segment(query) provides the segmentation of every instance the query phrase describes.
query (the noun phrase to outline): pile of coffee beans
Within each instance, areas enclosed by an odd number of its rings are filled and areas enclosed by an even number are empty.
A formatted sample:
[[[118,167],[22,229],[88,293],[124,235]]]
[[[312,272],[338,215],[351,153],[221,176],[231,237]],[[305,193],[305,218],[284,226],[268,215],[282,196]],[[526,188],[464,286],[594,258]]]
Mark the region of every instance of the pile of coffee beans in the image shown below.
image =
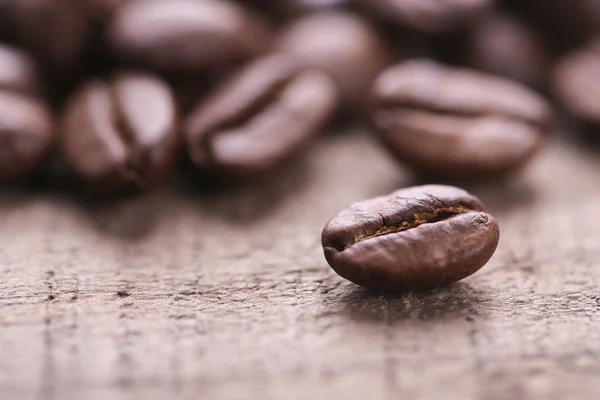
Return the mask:
[[[310,145],[333,124],[367,124],[370,134],[401,163],[429,181],[509,179],[541,150],[556,120],[567,119],[587,139],[600,138],[600,1],[588,0],[253,0],[0,0],[0,184],[44,179],[44,183],[69,181],[71,191],[112,199],[145,192],[163,185],[177,170],[194,171],[185,175],[192,183],[226,186],[268,182],[310,151]],[[390,195],[357,203],[333,218],[324,229],[322,239],[327,261],[342,277],[375,290],[420,290],[450,283],[472,274],[486,263],[498,245],[499,227],[478,199],[460,189],[448,186],[432,185],[398,190]]]

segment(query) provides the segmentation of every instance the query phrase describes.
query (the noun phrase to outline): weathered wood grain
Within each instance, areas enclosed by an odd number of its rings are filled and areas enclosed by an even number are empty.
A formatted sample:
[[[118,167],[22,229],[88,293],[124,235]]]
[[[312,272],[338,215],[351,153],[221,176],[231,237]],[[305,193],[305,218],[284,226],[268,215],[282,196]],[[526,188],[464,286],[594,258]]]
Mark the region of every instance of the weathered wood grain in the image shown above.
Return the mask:
[[[326,265],[320,245],[320,229],[333,214],[350,203],[412,184],[410,175],[394,164],[371,140],[358,134],[342,134],[325,138],[302,165],[281,181],[258,188],[208,195],[175,188],[105,208],[93,208],[67,196],[3,190],[0,196],[0,398],[5,399],[320,399],[401,399],[596,399],[600,397],[600,155],[556,142],[519,177],[504,183],[466,187],[484,200],[501,224],[502,236],[498,252],[485,268],[463,282],[434,293],[384,297],[370,293],[340,279]]]

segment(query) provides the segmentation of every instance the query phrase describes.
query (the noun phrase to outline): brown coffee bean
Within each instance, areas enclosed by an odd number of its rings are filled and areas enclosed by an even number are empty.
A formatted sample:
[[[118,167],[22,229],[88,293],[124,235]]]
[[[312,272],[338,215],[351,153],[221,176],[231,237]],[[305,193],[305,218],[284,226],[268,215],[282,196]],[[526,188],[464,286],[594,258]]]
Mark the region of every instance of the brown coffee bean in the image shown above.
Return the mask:
[[[37,95],[41,92],[38,72],[35,64],[31,57],[25,52],[15,47],[0,43],[0,90],[7,90],[32,95]]]
[[[341,99],[347,108],[355,111],[365,104],[365,95],[370,85],[379,72],[389,65],[392,58],[391,54],[384,41],[375,28],[364,19],[352,13],[339,11],[329,11],[309,15],[293,22],[284,29],[275,40],[275,46],[276,50],[289,54],[297,58],[303,65],[320,69],[330,75],[337,84],[341,94]]]
[[[190,158],[205,175],[219,179],[223,182],[252,180],[276,172],[298,157],[336,110],[336,91],[333,83],[323,72],[304,69],[287,56],[275,55],[254,61],[228,80],[194,110],[187,119],[184,134]]]
[[[499,228],[495,219],[483,211],[484,206],[477,198],[460,189],[449,186],[428,185],[402,189],[388,195],[356,203],[334,216],[326,225],[322,234],[322,243],[326,259],[337,274],[357,284],[375,291],[392,292],[429,289],[450,284],[473,274],[486,264],[495,251],[499,241]]]
[[[52,117],[45,105],[30,97],[20,94],[15,91],[0,89],[0,182],[19,178],[32,172],[40,163],[51,147],[54,138]]]
[[[374,107],[373,122],[383,141],[395,156],[422,172],[449,177],[470,178],[507,173],[516,170],[532,157],[543,141],[551,113],[550,107],[544,99],[529,89],[512,81],[471,70],[447,67],[427,60],[411,60],[392,67],[381,74],[374,84]]]
[[[168,72],[198,73],[205,69],[215,67],[222,63],[237,62],[255,56],[265,48],[266,44],[263,30],[255,20],[237,4],[222,0],[168,0],[137,0],[128,2],[118,9],[108,28],[108,37],[109,45],[118,57],[145,67],[149,67]]]
[[[173,95],[169,87],[159,78],[147,74],[137,73],[124,73],[116,76],[109,82],[95,80],[87,83],[77,91],[68,102],[62,121],[61,144],[64,155],[74,170],[92,190],[109,194],[123,193],[132,189],[141,190],[148,190],[155,187],[167,178],[175,163],[179,140],[178,136],[176,108]]]
[[[379,17],[410,30],[426,34],[441,34],[460,29],[472,22],[483,12],[491,7],[493,0],[449,0],[445,1],[433,0],[356,0],[358,6],[373,13]]]
[[[542,38],[525,22],[510,14],[497,10],[479,19],[470,32],[468,41],[465,47],[464,63],[471,67],[519,81],[538,88],[545,86],[549,64],[549,57]]]
[[[553,73],[553,87],[555,95],[567,112],[581,124],[586,134],[590,134],[597,139],[600,132],[600,37],[587,45],[563,57],[556,66]]]

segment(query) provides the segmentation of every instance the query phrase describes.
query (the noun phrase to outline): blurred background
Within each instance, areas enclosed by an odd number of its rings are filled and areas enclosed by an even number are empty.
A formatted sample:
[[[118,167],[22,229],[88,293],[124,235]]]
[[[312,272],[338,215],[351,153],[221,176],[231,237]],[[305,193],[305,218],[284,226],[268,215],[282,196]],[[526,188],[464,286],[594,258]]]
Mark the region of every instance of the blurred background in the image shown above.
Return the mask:
[[[372,126],[372,83],[385,68],[416,58],[428,58],[447,66],[474,69],[528,86],[552,101],[554,121],[570,126],[569,136],[597,137],[598,125],[598,42],[595,36],[600,28],[600,6],[593,0],[554,0],[542,2],[499,0],[446,1],[362,0],[258,0],[254,1],[150,0],[5,0],[0,3],[0,88],[4,96],[2,114],[14,114],[12,95],[32,108],[11,119],[4,115],[0,180],[10,182],[41,177],[35,184],[65,185],[77,191],[91,189],[112,196],[146,191],[159,186],[177,170],[192,170],[195,185],[208,181],[238,184],[283,168],[283,160],[300,160],[316,133],[354,124]],[[268,134],[224,135],[214,147],[238,146],[242,151],[259,153],[214,167],[199,159],[198,143],[208,140],[202,124],[223,124],[223,119],[243,118],[244,104],[263,101],[249,92],[268,89],[240,87],[228,104],[238,99],[238,108],[203,123],[220,91],[255,61],[275,53],[284,54],[302,67],[323,71],[335,84],[336,100],[328,103],[312,125],[299,128],[295,139],[280,145],[280,150],[250,150],[254,142],[264,141]],[[157,92],[139,111],[114,111],[140,113],[167,102],[166,126],[146,124],[159,138],[145,142],[134,133],[124,134],[119,127],[103,136],[96,131],[90,118],[76,119],[77,111],[94,113],[84,105],[93,95],[90,85],[118,86],[116,74],[144,72]],[[135,149],[116,150],[108,137],[126,135]],[[156,165],[147,164],[158,148],[168,156]],[[247,169],[249,177],[233,178],[234,169]],[[132,122],[136,116],[106,116]],[[80,100],[82,107],[72,106]]]

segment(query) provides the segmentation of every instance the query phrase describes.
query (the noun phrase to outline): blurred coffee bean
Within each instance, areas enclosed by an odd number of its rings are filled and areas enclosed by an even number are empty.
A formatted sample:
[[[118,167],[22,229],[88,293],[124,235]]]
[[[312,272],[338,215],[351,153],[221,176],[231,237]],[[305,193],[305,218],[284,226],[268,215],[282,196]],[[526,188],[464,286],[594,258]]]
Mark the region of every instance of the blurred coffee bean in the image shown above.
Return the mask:
[[[190,158],[205,177],[224,184],[255,179],[278,172],[298,157],[334,113],[336,104],[336,90],[333,82],[322,72],[303,68],[291,58],[281,55],[274,55],[254,61],[228,80],[194,110],[185,122],[184,136]]]
[[[535,87],[542,88],[546,82],[549,59],[543,40],[533,29],[524,22],[513,16],[501,11],[495,11],[487,14],[476,22],[469,35],[469,41],[465,46],[466,50],[463,62],[468,66],[513,79]]]
[[[485,11],[493,4],[493,0],[448,0],[444,1],[434,0],[354,0],[358,7],[372,13],[382,19],[410,30],[430,35],[442,34],[460,29],[476,19],[481,13]]]
[[[68,74],[75,70],[85,49],[90,33],[88,23],[84,14],[76,5],[76,0],[15,0],[17,7],[17,34],[19,42],[32,51],[43,64],[47,68],[57,73]]]
[[[539,1],[505,0],[511,7],[524,15],[539,28],[544,35],[557,51],[563,51],[581,44],[587,40],[594,34],[600,31],[600,1],[596,0],[547,0]]]
[[[392,56],[384,41],[375,28],[365,20],[352,13],[340,11],[329,11],[308,15],[293,22],[284,29],[275,40],[275,46],[276,50],[289,54],[297,58],[303,65],[320,69],[330,75],[337,84],[341,94],[341,99],[346,107],[358,111],[359,106],[364,105],[365,96],[373,80],[390,62]]]
[[[51,114],[44,104],[35,99],[16,92],[5,89],[0,89],[0,182],[11,180],[22,177],[34,171],[49,151],[53,142],[53,122]]]
[[[532,157],[542,142],[551,114],[550,107],[544,99],[531,90],[515,82],[472,70],[447,67],[427,60],[411,60],[388,69],[379,76],[374,85],[374,109],[373,121],[383,141],[395,156],[422,172],[454,178],[475,178],[483,176],[504,174],[517,169]]]
[[[280,15],[287,16],[291,16],[303,13],[313,12],[323,10],[328,8],[341,7],[350,3],[350,0],[268,0],[269,5]]]
[[[560,60],[553,71],[553,87],[555,95],[565,110],[581,124],[586,134],[591,134],[596,140],[600,140],[600,36],[586,46],[567,55]]]
[[[108,28],[108,39],[109,45],[115,54],[122,59],[142,66],[170,72],[198,73],[223,63],[236,62],[255,56],[267,46],[262,28],[253,17],[238,5],[224,0],[135,0],[128,2],[118,9]]]
[[[0,43],[0,90],[7,90],[35,96],[41,93],[39,75],[35,64],[33,60],[25,51],[9,45]]]
[[[92,190],[105,194],[118,194],[135,190],[144,191],[154,188],[168,177],[175,163],[179,143],[177,114],[173,95],[169,87],[160,79],[151,75],[140,73],[123,73],[117,75],[107,82],[98,80],[88,82],[73,94],[66,107],[63,118],[60,140],[63,153],[73,169]]]

